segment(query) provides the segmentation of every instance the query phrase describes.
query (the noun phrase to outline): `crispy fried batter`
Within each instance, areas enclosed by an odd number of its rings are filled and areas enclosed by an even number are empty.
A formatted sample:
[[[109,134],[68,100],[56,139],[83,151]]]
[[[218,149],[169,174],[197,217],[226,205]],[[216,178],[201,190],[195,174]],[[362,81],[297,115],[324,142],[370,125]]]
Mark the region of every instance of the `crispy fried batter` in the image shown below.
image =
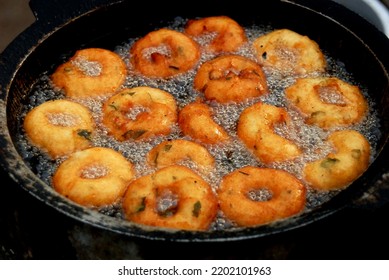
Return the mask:
[[[64,91],[65,95],[72,98],[80,98],[100,96],[108,96],[113,94],[121,87],[125,80],[127,74],[126,65],[119,55],[109,50],[97,48],[89,48],[77,51],[72,58],[58,67],[51,77],[53,84]]]
[[[216,216],[218,206],[216,197],[209,184],[198,175],[190,169],[183,166],[173,165],[161,169],[152,174],[141,177],[130,184],[123,199],[123,208],[126,219],[138,223],[156,227],[187,230],[196,230],[203,231],[208,229]]]
[[[76,102],[65,100],[54,100],[45,102],[28,112],[24,120],[24,128],[28,137],[32,143],[46,152],[53,158],[56,158],[67,155],[75,151],[84,149],[90,146],[95,128],[95,124],[91,113],[88,108]]]
[[[177,139],[173,140],[167,140],[162,142],[156,146],[151,149],[147,155],[147,162],[150,166],[155,167],[159,169],[170,165],[179,164],[186,161],[190,161],[196,164],[199,170],[203,171],[207,173],[211,171],[215,168],[215,161],[213,157],[205,147],[195,142],[190,141],[181,139]]]
[[[180,127],[184,134],[190,137],[203,143],[210,144],[218,144],[223,143],[229,140],[229,136],[223,127],[216,123],[213,118],[213,114],[211,108],[207,105],[203,103],[197,101],[187,105],[179,111],[178,118],[178,123]]]
[[[176,102],[173,96],[168,92],[155,88],[143,86],[143,87],[128,88],[121,91],[107,100],[103,105],[103,123],[108,129],[110,134],[119,141],[148,139],[160,135],[166,135],[170,133],[173,125],[177,123],[177,113]]]
[[[291,120],[286,110],[275,106],[262,103],[257,103],[247,108],[242,112],[238,122],[237,132],[238,136],[243,142],[254,154],[261,161],[266,164],[294,159],[302,153],[299,147],[291,141],[282,137],[274,132],[274,126],[277,124],[288,124]]]
[[[197,37],[207,35],[214,35],[210,41],[205,47],[209,51],[217,53],[228,52],[233,52],[238,50],[247,40],[246,34],[244,29],[234,20],[226,16],[213,16],[199,19],[193,19],[188,21],[185,29],[185,33],[191,36]]]
[[[69,158],[62,162],[53,176],[52,182],[55,190],[71,200],[79,204],[90,207],[94,206],[97,207],[110,205],[119,201],[123,196],[128,185],[134,178],[135,172],[132,164],[121,154],[112,149],[100,147],[93,147],[71,154]]]
[[[260,65],[253,61],[245,57],[237,55],[223,55],[211,60],[207,61],[201,65],[196,74],[194,80],[194,88],[199,91],[204,93],[205,97],[209,100],[214,100],[221,103],[236,102],[240,102],[253,97],[258,97],[268,92],[267,82],[266,77]]]
[[[285,74],[294,75],[298,75],[307,74],[315,72],[324,72],[326,68],[326,59],[316,42],[307,37],[288,29],[280,29],[261,36],[256,39],[253,44],[259,62],[262,66]]]
[[[355,124],[361,121],[368,111],[368,105],[366,100],[358,87],[350,84],[335,77],[321,77],[317,78],[300,78],[292,85],[285,90],[286,98],[305,115],[307,123],[317,125],[322,128],[327,129],[338,126],[342,127]]]
[[[304,209],[306,201],[306,189],[302,183],[294,176],[285,171],[267,168],[260,168],[251,166],[247,166],[236,170],[228,174],[224,177],[218,190],[218,194],[220,209],[228,218],[239,226],[254,226],[266,224],[272,222],[298,214]]]
[[[313,162],[307,163],[303,171],[304,178],[312,188],[325,191],[345,188],[362,174],[368,167],[370,160],[370,144],[364,136],[358,132],[353,130],[340,130],[332,133],[327,140],[334,148],[334,152],[330,153],[324,158]]]
[[[185,34],[178,31],[163,28],[149,33],[134,43],[130,50],[131,58],[131,62],[135,69],[146,76],[153,77],[167,78],[187,71],[193,68],[200,58],[200,48],[195,41]]]

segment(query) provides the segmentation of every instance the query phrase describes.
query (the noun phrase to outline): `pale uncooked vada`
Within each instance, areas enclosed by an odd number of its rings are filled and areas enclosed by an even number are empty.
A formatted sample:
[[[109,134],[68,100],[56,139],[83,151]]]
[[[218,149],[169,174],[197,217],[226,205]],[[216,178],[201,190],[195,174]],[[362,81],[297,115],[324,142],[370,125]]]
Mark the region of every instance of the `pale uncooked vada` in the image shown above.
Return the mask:
[[[182,73],[186,72],[194,67],[197,63],[200,57],[200,47],[195,41],[185,34],[181,32],[164,28],[157,30],[149,33],[135,42],[130,50],[131,62],[135,69],[144,75],[150,77],[167,78]]]
[[[274,131],[275,125],[288,125],[291,121],[290,117],[287,111],[283,108],[263,103],[257,103],[246,108],[241,114],[238,121],[237,132],[238,136],[250,151],[263,163],[267,164],[292,160],[302,154],[301,149],[294,142],[279,135]]]
[[[51,76],[51,79],[55,87],[62,89],[66,96],[73,98],[80,98],[102,96],[108,96],[114,93],[121,87],[125,80],[127,73],[126,65],[119,55],[112,51],[99,48],[89,48],[85,49],[79,50],[66,62],[59,66]]]
[[[92,207],[98,207],[110,205],[119,202],[122,198],[128,185],[134,178],[135,173],[132,163],[127,160],[122,154],[110,148],[98,147],[92,147],[72,154],[64,161],[58,167],[53,176],[52,181],[54,189],[59,193],[73,201],[81,205]]]
[[[211,108],[207,105],[201,102],[196,101],[186,105],[179,111],[178,116],[178,123],[184,135],[191,137],[191,138],[206,144],[219,144],[224,143],[229,140],[229,136],[225,129],[220,125],[213,120],[213,113]]]
[[[244,28],[231,18],[226,16],[213,16],[197,19],[190,19],[187,23],[185,27],[185,33],[191,36],[197,37],[202,36],[211,36],[211,38],[205,46],[206,50],[217,53],[228,52],[233,52],[238,50],[247,40]]]
[[[177,139],[173,140],[167,140],[162,142],[151,149],[147,155],[147,163],[151,166],[159,169],[170,165],[179,164],[183,162],[188,161],[194,163],[199,170],[207,173],[213,170],[215,166],[215,161],[213,157],[207,149],[202,145],[198,143],[192,141],[181,139]]]
[[[195,89],[203,93],[208,100],[214,100],[221,103],[235,102],[239,102],[266,94],[268,90],[266,77],[260,65],[246,57],[238,55],[223,55],[207,61],[200,66],[194,78],[194,89]]]
[[[161,169],[152,174],[141,177],[132,182],[129,186],[125,194],[122,205],[124,210],[125,218],[136,223],[157,227],[185,230],[192,230],[201,231],[208,230],[217,213],[218,206],[216,197],[209,184],[193,171],[185,166],[172,165]]]
[[[363,173],[368,167],[370,160],[370,152],[371,148],[369,143],[365,137],[360,133],[354,130],[342,130],[331,133],[327,140],[334,147],[334,152],[328,154],[325,158],[315,161],[307,163],[303,170],[303,176],[304,178],[312,188],[325,191],[343,189],[347,187]]]
[[[274,71],[278,71],[284,74],[295,75],[301,75],[316,72],[320,73],[326,71],[327,61],[318,44],[307,36],[305,36],[288,29],[279,29],[268,33],[259,37],[253,42],[253,46],[260,65]]]
[[[300,213],[304,210],[306,202],[306,189],[300,180],[286,171],[268,168],[263,168],[247,166],[236,170],[228,174],[223,178],[217,193],[219,201],[220,209],[225,215],[229,219],[237,225],[247,227],[256,226],[266,224],[296,215]]]
[[[78,103],[67,100],[53,100],[44,102],[31,110],[26,114],[23,125],[27,136],[32,143],[53,158],[58,158],[70,154],[70,153],[90,147],[95,128],[95,123],[92,115],[88,108]]]
[[[368,110],[368,104],[362,93],[358,87],[335,77],[320,77],[316,78],[298,78],[294,84],[285,89],[286,98],[303,113],[307,124],[313,124],[325,129],[340,126],[344,127],[358,123],[365,117]]]
[[[114,137],[117,141],[150,139],[150,138],[162,135],[168,135],[177,121],[177,113],[176,102],[173,96],[166,91],[156,88],[141,86],[143,87],[128,88],[124,89],[108,99],[103,105],[103,115],[102,122],[108,129],[108,133]]]

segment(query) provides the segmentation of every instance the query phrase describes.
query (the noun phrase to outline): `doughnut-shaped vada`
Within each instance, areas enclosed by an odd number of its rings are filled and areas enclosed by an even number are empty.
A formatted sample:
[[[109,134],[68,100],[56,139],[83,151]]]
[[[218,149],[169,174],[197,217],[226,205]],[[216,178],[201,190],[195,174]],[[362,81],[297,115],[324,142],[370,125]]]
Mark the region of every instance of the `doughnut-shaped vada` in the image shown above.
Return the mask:
[[[119,141],[132,140],[138,140],[149,139],[156,136],[163,135],[168,135],[171,131],[172,127],[177,121],[177,113],[176,102],[173,96],[169,93],[163,90],[145,86],[142,87],[126,88],[108,99],[103,105],[103,115],[102,122],[108,129],[109,134]]]
[[[53,158],[58,158],[69,154],[73,152],[87,148],[91,145],[92,138],[95,128],[95,124],[91,113],[87,107],[75,102],[67,100],[54,100],[47,101],[29,111],[26,115],[24,121],[24,127],[26,134],[33,144],[41,149]]]
[[[318,44],[306,36],[297,33],[288,29],[280,29],[268,33],[259,37],[252,43],[259,63],[264,67],[277,71],[284,74],[297,75],[301,75],[316,72],[320,73],[325,71],[327,63],[325,58]]]
[[[267,82],[266,77],[260,65],[248,58],[238,55],[223,55],[211,60],[209,60],[202,64],[198,70],[194,78],[194,89],[204,93],[205,97],[209,100],[214,100],[221,103],[236,102],[240,102],[250,98],[258,97],[268,92]]]
[[[190,161],[194,163],[203,171],[208,172],[212,170],[215,166],[215,161],[213,157],[205,147],[195,142],[190,141],[181,139],[176,139],[174,140],[167,140],[162,142],[150,150],[147,156],[147,163],[151,166],[159,169],[170,165],[177,164],[181,162]]]
[[[361,121],[368,111],[368,105],[366,100],[358,87],[350,84],[335,77],[320,77],[316,78],[300,78],[292,85],[285,90],[286,98],[306,116],[306,123],[316,125],[324,129],[328,129],[337,126],[346,126],[355,124]]]
[[[233,52],[238,50],[247,40],[244,28],[238,24],[235,20],[226,16],[214,16],[198,19],[192,19],[188,21],[185,27],[185,33],[191,36],[197,37],[210,35],[211,37],[210,41],[206,44],[205,48],[209,51],[217,53],[228,52]]]
[[[315,161],[306,164],[303,170],[303,176],[304,178],[312,188],[325,191],[341,189],[345,188],[362,174],[368,167],[370,160],[370,145],[366,138],[360,133],[354,130],[341,130],[332,133],[327,140],[334,147],[334,152],[328,154],[325,158]]]
[[[119,55],[109,50],[98,48],[90,48],[79,50],[66,62],[59,66],[51,76],[51,80],[55,86],[63,90],[66,96],[73,98],[80,98],[111,95],[114,93],[121,87],[125,80],[127,74],[126,65]]]
[[[272,222],[299,214],[304,210],[306,202],[306,189],[300,180],[286,171],[268,168],[263,168],[248,166],[236,170],[228,174],[223,178],[217,193],[219,200],[220,209],[225,215],[229,219],[239,226],[244,226],[248,227],[266,224]]]
[[[152,77],[167,78],[182,73],[186,72],[194,67],[200,58],[200,47],[195,41],[185,34],[178,31],[163,28],[149,33],[134,43],[130,50],[131,58],[131,62],[135,69],[146,76]]]
[[[118,202],[123,196],[128,185],[134,178],[135,173],[132,163],[127,160],[122,154],[110,148],[98,147],[92,147],[72,154],[66,160],[61,163],[55,172],[52,179],[53,186],[56,191],[78,204],[90,207],[99,207],[113,204]]]
[[[124,210],[125,218],[136,223],[157,227],[161,227],[174,229],[193,230],[203,231],[209,228],[217,213],[218,206],[216,197],[209,184],[193,171],[185,166],[172,165],[161,169],[152,174],[141,177],[132,182],[129,186],[125,194],[122,205]]]
[[[216,123],[213,117],[212,109],[207,105],[198,101],[188,104],[181,109],[178,114],[178,123],[183,133],[188,136],[203,143],[210,144],[217,144],[225,142],[229,140],[229,136],[223,127]]]
[[[291,160],[299,156],[302,152],[298,146],[290,140],[287,139],[275,133],[274,129],[276,125],[288,125],[291,121],[289,115],[285,109],[264,103],[258,103],[246,108],[241,114],[238,121],[237,132],[238,136],[246,146],[261,161],[266,164]]]

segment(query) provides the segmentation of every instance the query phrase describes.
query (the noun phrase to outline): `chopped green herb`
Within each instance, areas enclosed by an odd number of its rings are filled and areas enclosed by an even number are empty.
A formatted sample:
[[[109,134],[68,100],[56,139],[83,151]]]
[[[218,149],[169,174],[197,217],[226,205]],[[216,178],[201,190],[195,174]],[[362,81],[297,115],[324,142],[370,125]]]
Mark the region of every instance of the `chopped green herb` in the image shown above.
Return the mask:
[[[323,117],[327,114],[325,112],[321,111],[318,111],[314,112],[311,114],[311,118]]]
[[[107,105],[117,111],[118,109],[117,105],[114,104],[114,103],[110,103],[112,104]]]
[[[143,134],[147,132],[147,130],[130,130],[123,134],[123,136],[125,139],[131,139],[135,140],[142,136]]]
[[[169,68],[175,70],[179,70],[180,68],[176,66],[172,65],[169,65]]]
[[[335,158],[328,158],[324,159],[321,163],[320,166],[324,168],[330,168],[336,164],[336,163],[340,162],[340,160]]]
[[[200,201],[196,201],[198,202],[194,203],[192,213],[194,217],[198,217],[200,213],[201,207],[201,203]]]
[[[77,130],[77,135],[79,135],[79,136],[84,138],[90,141],[91,141],[91,134],[93,134],[89,131],[85,129],[81,129]]]
[[[166,152],[170,151],[170,150],[172,147],[172,145],[170,144],[168,144],[164,146],[164,151]]]
[[[157,167],[158,163],[159,152],[158,152],[155,157],[154,159],[154,163]]]
[[[360,159],[361,155],[361,150],[359,149],[354,149],[351,151],[351,155],[354,159],[358,159],[356,160]]]
[[[136,208],[136,213],[144,211],[146,207],[146,197],[142,197],[141,202],[137,209]]]
[[[127,91],[121,94],[124,95],[128,95],[132,96],[136,94],[136,92],[134,91]]]

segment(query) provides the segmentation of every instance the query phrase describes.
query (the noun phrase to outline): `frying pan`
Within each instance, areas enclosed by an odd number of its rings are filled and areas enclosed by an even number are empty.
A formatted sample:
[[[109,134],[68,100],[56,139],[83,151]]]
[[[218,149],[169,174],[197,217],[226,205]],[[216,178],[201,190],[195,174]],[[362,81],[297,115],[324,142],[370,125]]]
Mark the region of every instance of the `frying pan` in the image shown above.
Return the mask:
[[[287,231],[309,225],[314,222],[325,218],[341,210],[361,202],[360,198],[373,191],[378,198],[386,196],[387,189],[375,187],[387,169],[389,123],[388,119],[389,91],[389,41],[387,37],[362,18],[339,5],[330,1],[320,0],[315,1],[301,0],[290,1],[272,0],[260,1],[260,8],[255,10],[255,15],[242,15],[251,4],[231,6],[221,1],[214,1],[212,7],[204,1],[196,1],[199,10],[184,11],[180,16],[187,18],[201,17],[221,14],[230,16],[244,26],[259,25],[267,25],[273,28],[288,28],[305,35],[316,41],[324,51],[345,65],[346,69],[363,87],[367,88],[376,105],[376,109],[380,120],[380,129],[375,158],[368,170],[349,187],[319,207],[296,217],[265,226],[232,230],[209,232],[192,232],[155,229],[137,225],[101,214],[73,203],[59,195],[36,175],[31,164],[24,161],[16,144],[20,126],[19,116],[32,88],[43,73],[51,73],[55,68],[78,49],[90,47],[98,47],[112,49],[131,38],[139,37],[154,29],[168,25],[176,17],[160,13],[155,15],[144,12],[140,18],[133,15],[141,11],[149,11],[150,7],[143,7],[141,2],[135,11],[131,1],[120,0],[114,1],[101,0],[89,1],[48,1],[31,0],[30,5],[37,19],[35,23],[18,36],[6,49],[0,57],[0,162],[2,167],[17,184],[39,201],[73,219],[117,234],[144,239],[205,242],[210,241],[233,241],[257,238]],[[165,9],[162,3],[151,8],[156,11]]]

